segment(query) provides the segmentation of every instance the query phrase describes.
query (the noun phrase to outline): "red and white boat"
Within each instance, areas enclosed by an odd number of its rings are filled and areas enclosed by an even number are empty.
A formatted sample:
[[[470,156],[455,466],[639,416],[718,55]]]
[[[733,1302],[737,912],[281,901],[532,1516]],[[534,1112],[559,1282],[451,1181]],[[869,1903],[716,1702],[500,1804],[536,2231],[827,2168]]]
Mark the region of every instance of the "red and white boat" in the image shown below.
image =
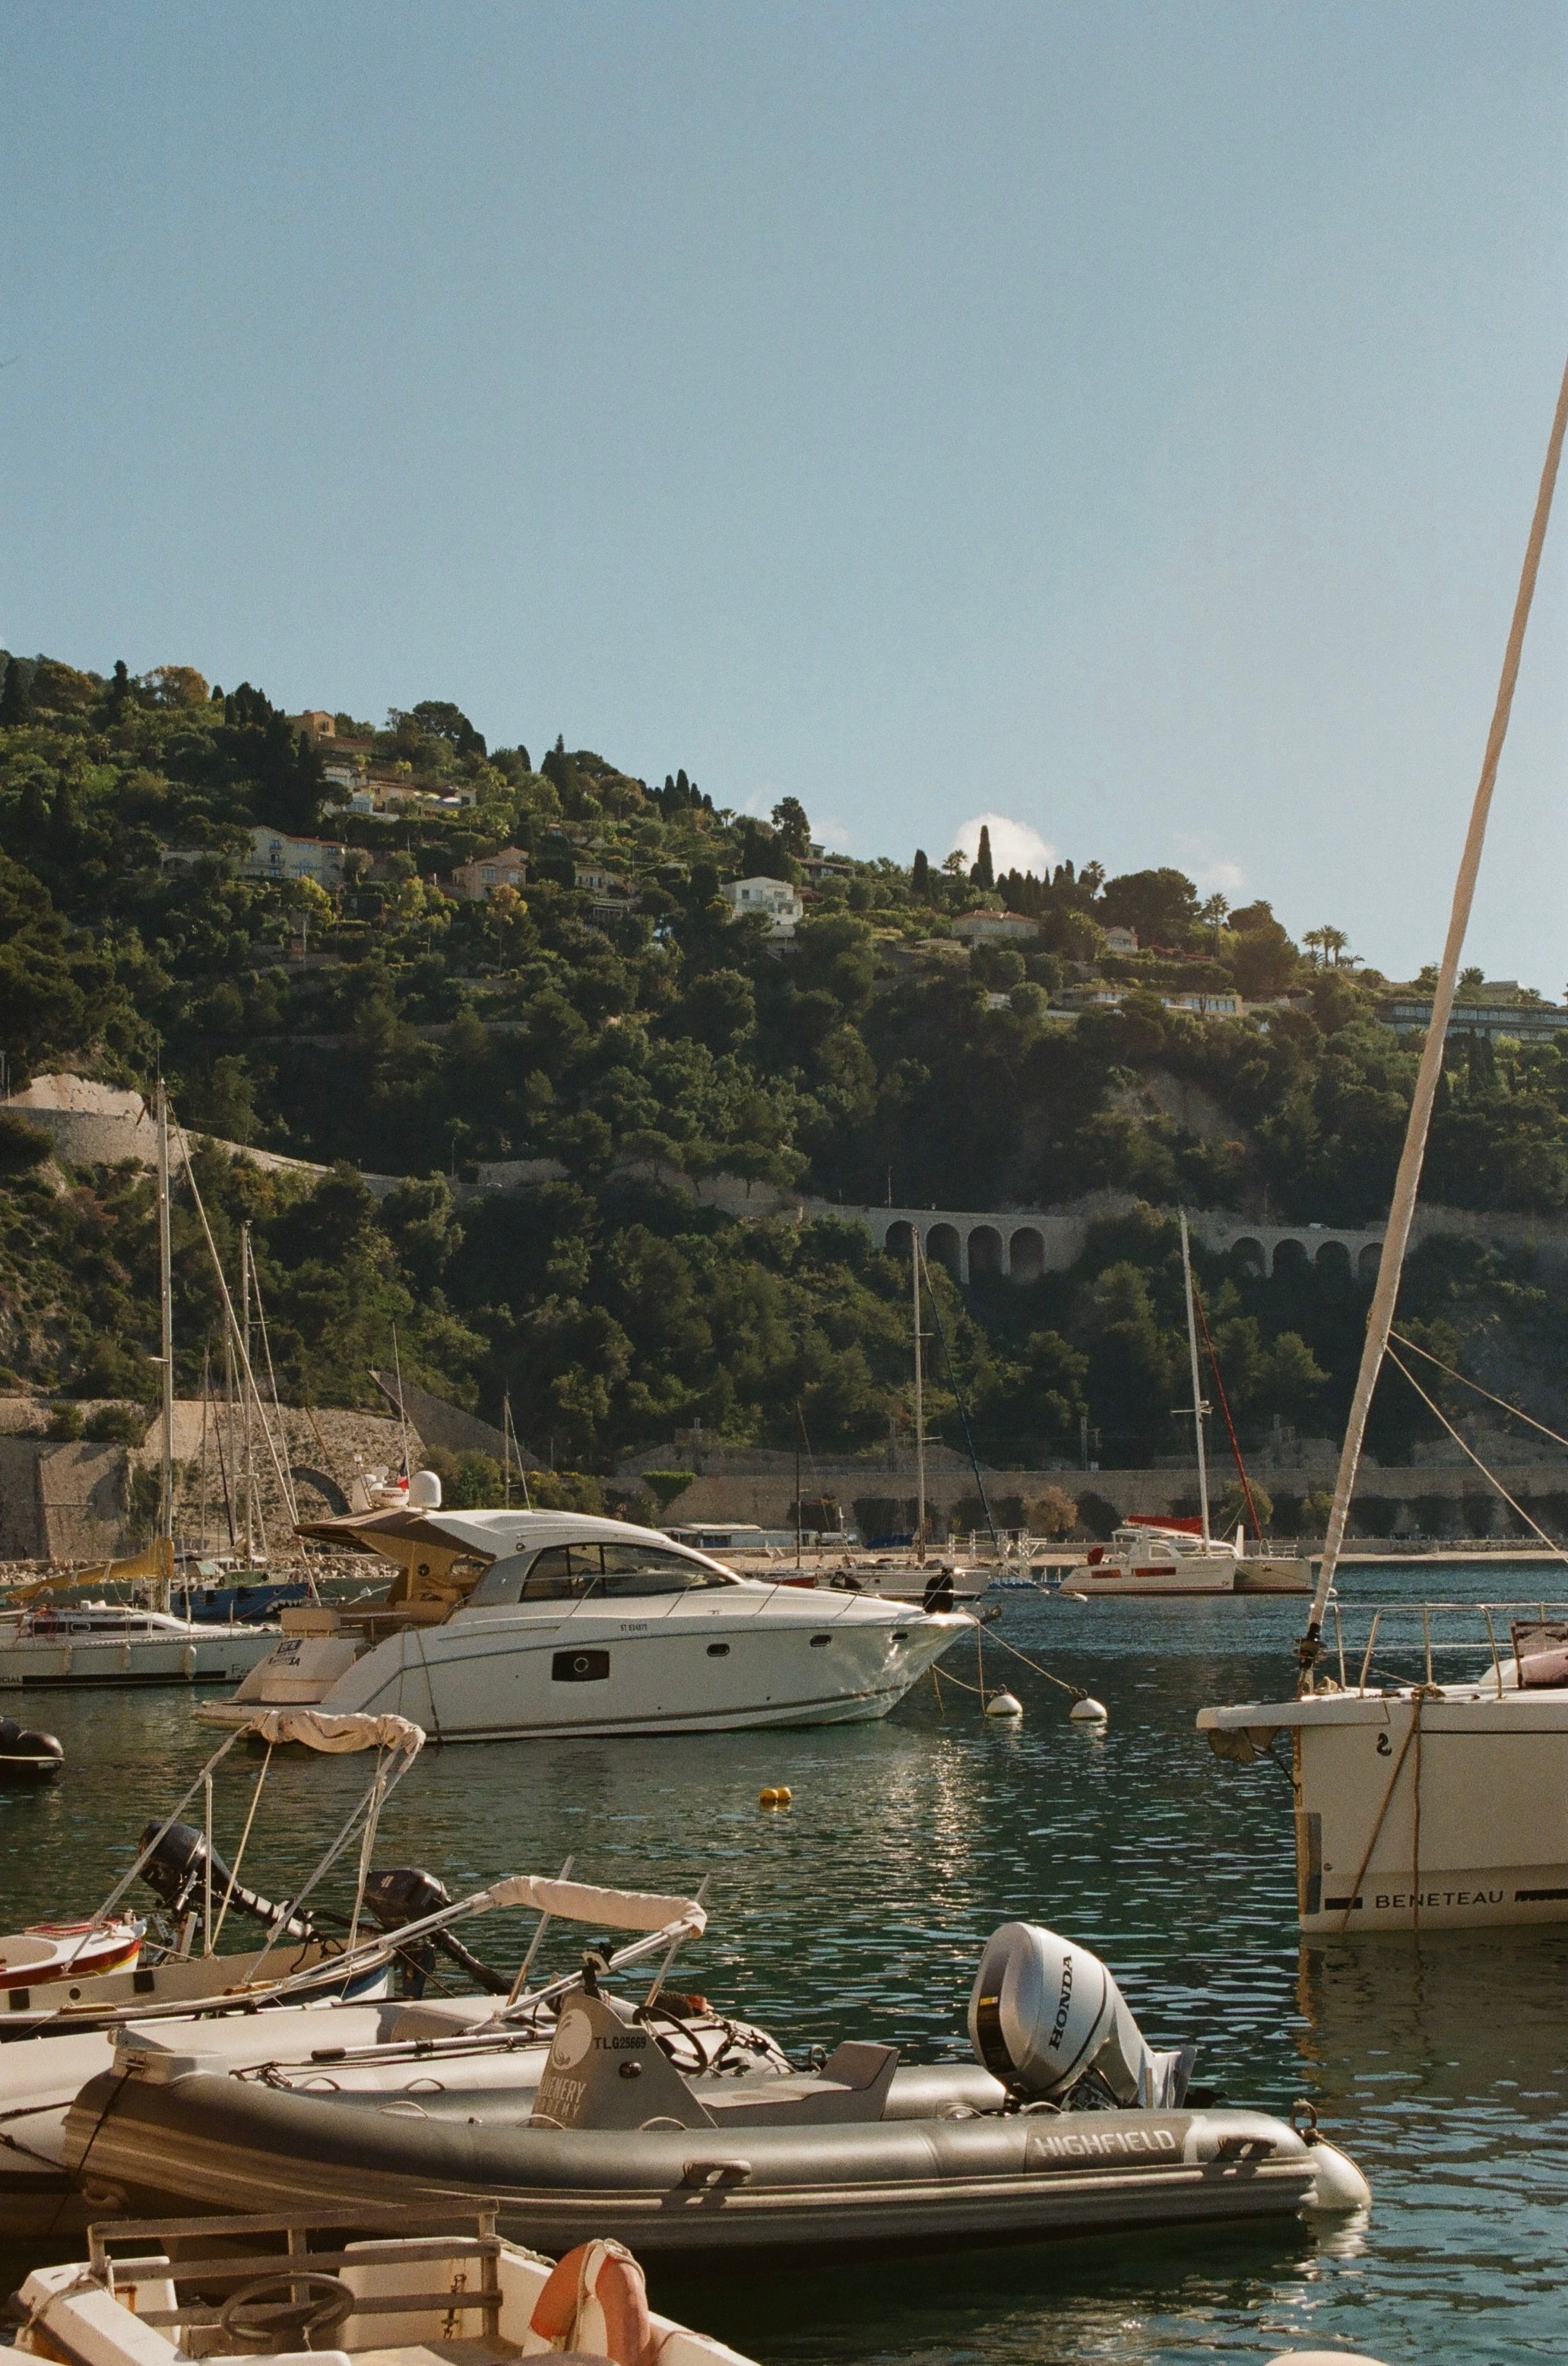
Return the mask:
[[[106,1972],[134,1969],[145,1937],[146,1922],[131,1915],[95,1924],[89,1920],[41,1923],[0,1939],[0,1991],[34,1988],[65,1980],[78,1980]]]
[[[1241,1535],[1228,1541],[1205,1537],[1202,1520],[1131,1515],[1116,1528],[1109,1543],[1092,1547],[1084,1560],[1063,1575],[1061,1592],[1084,1594],[1215,1594],[1235,1593],[1241,1553]]]

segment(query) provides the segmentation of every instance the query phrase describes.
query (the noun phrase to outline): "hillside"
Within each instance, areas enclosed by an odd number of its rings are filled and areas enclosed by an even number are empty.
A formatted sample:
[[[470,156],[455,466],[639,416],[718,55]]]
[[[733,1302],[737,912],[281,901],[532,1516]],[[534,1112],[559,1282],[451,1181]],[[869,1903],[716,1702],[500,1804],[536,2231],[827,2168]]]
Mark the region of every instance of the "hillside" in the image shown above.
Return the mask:
[[[734,1441],[868,1447],[899,1433],[908,1361],[902,1274],[851,1225],[745,1225],[694,1207],[666,1178],[726,1171],[851,1202],[1039,1206],[1111,1184],[1144,1196],[1347,1223],[1381,1215],[1404,1123],[1415,1052],[1379,1019],[1388,982],[1349,964],[1332,930],[1299,949],[1260,902],[1231,913],[1170,868],[1108,879],[1092,861],[1039,880],[944,865],[823,857],[793,799],[765,822],[728,811],[678,772],[651,786],[588,751],[491,749],[455,706],[426,701],[375,729],[346,715],[290,720],[249,685],[225,696],[184,667],[106,680],[43,659],[7,661],[0,694],[0,1037],[13,1089],[46,1067],[145,1087],[161,1064],[182,1117],[219,1135],[342,1168],[320,1187],[212,1161],[206,1186],[226,1241],[252,1217],[283,1387],[322,1403],[367,1403],[395,1322],[409,1375],[492,1413],[510,1386],[521,1431],[550,1459],[599,1468],[694,1423]],[[939,1286],[982,1451],[1013,1459],[1073,1453],[1086,1416],[1108,1461],[1168,1449],[1183,1354],[1172,1226],[1154,1213],[1097,1232],[1079,1269],[1029,1285]],[[149,1395],[152,1240],[145,1177],[122,1170],[63,1174],[16,1116],[0,1142],[0,1357],[14,1384],[90,1397]],[[1556,1046],[1473,1040],[1450,1070],[1428,1164],[1430,1194],[1461,1207],[1551,1213],[1568,1204],[1568,1065]],[[1314,1270],[1268,1280],[1215,1260],[1204,1276],[1242,1425],[1334,1426],[1362,1323],[1360,1285]],[[1408,1316],[1486,1343],[1487,1370],[1541,1353],[1557,1320],[1529,1256],[1432,1245],[1412,1267]],[[181,1385],[193,1385],[217,1322],[188,1218],[181,1215]],[[568,1179],[461,1207],[452,1187],[476,1161],[553,1157]],[[788,937],[723,900],[724,883],[760,876],[798,887],[804,914]],[[261,831],[325,841],[320,879],[245,875]],[[463,865],[508,849],[513,883],[465,901]],[[1417,1406],[1382,1409],[1385,1452],[1426,1432]],[[420,1177],[375,1206],[353,1169]]]

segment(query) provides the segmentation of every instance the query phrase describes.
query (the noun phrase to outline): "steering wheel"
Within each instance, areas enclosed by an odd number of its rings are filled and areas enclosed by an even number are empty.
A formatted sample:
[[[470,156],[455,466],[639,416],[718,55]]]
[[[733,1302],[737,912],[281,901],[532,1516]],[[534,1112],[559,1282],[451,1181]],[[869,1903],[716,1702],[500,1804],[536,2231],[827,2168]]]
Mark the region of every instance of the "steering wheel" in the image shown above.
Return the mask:
[[[309,2349],[313,2336],[337,2331],[358,2305],[357,2295],[341,2278],[324,2272],[285,2269],[252,2280],[234,2291],[221,2307],[219,2322],[222,2332],[242,2349],[273,2350],[292,2338]]]

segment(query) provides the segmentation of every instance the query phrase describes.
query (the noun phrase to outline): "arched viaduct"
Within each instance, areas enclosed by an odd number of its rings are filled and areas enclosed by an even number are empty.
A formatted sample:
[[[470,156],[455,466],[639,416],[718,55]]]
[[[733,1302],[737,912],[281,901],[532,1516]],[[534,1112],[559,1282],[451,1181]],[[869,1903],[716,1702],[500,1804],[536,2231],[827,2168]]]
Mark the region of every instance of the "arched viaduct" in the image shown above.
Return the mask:
[[[928,1257],[941,1260],[963,1284],[994,1278],[1028,1283],[1048,1270],[1063,1270],[1074,1264],[1085,1246],[1090,1222],[1103,1211],[969,1211],[835,1206],[821,1211],[866,1224],[878,1245],[908,1256],[912,1229],[919,1228]],[[1383,1236],[1383,1227],[1349,1228],[1249,1222],[1224,1211],[1196,1211],[1189,1217],[1194,1236],[1212,1251],[1236,1251],[1260,1274],[1278,1274],[1305,1264],[1371,1279],[1375,1273]]]

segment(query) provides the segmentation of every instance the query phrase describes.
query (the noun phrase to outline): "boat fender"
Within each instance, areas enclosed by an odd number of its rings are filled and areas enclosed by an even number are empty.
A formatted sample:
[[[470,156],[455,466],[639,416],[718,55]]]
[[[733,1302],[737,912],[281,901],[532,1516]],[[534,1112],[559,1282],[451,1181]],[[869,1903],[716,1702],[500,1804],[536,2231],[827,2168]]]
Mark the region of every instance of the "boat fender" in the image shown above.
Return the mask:
[[[1316,2171],[1313,2191],[1302,2205],[1307,2211],[1327,2213],[1351,2212],[1370,2209],[1372,2198],[1369,2181],[1344,2152],[1319,2135],[1316,2106],[1308,2097],[1298,2097],[1292,2104],[1289,2123],[1309,2151]]]
[[[534,2305],[523,2353],[559,2351],[578,2352],[609,2359],[614,2366],[650,2366],[655,2346],[643,2271],[631,2251],[619,2242],[601,2238],[574,2248],[555,2264]]]
[[[1313,2189],[1302,2206],[1309,2212],[1327,2214],[1341,2214],[1370,2209],[1372,2198],[1369,2182],[1350,2157],[1327,2140],[1319,2137],[1310,2149],[1315,2173]]]

